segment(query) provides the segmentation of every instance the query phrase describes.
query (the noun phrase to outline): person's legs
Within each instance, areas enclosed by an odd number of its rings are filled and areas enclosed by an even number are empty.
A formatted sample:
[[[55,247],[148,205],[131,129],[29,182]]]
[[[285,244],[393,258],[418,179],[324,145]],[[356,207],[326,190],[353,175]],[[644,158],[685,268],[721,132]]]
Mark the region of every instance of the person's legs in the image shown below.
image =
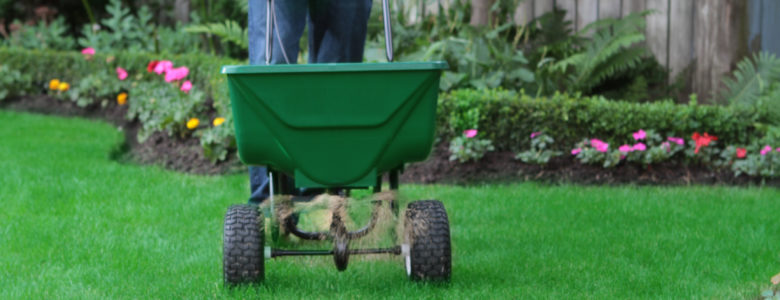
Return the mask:
[[[299,50],[299,44],[306,22],[307,8],[308,4],[306,0],[275,0],[274,5],[276,20],[276,26],[273,31],[273,47],[271,55],[271,64],[285,64],[289,58],[289,63],[296,63]],[[249,40],[249,56],[250,64],[265,64],[266,24],[267,0],[251,0],[249,4],[248,32]],[[250,194],[249,203],[259,204],[270,196],[270,185],[267,168],[263,166],[249,166],[251,196]],[[283,41],[284,54],[279,40]]]
[[[306,18],[308,5],[307,0],[275,0],[274,3],[276,22],[272,32],[273,43],[273,47],[271,55],[271,64],[282,64],[286,63],[285,54],[291,64],[296,63],[299,50],[300,39],[303,33],[306,22]],[[249,15],[248,26],[249,48],[249,56],[250,64],[265,64],[266,22],[267,0],[254,0],[249,2]],[[283,42],[285,53],[282,52],[282,48],[279,42],[280,38]]]
[[[347,62],[362,62],[367,30],[367,24],[372,4],[372,0],[309,0],[309,63]]]

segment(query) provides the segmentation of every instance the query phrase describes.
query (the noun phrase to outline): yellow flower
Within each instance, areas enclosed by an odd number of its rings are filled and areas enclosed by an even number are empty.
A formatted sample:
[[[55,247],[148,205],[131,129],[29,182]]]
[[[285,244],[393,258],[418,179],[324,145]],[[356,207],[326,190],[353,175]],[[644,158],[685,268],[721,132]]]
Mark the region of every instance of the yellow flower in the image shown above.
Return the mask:
[[[57,90],[59,86],[60,82],[58,79],[51,79],[49,83],[49,89],[52,90]]]
[[[60,82],[57,88],[59,91],[63,92],[69,90],[70,85],[68,83],[64,82]]]
[[[213,120],[213,125],[215,126],[219,126],[225,122],[225,119],[221,117],[218,117]]]
[[[124,92],[121,92],[117,97],[117,102],[121,107],[121,105],[125,105],[127,101],[128,94]]]
[[[186,124],[187,128],[191,130],[195,129],[199,124],[199,119],[195,118],[191,118]]]

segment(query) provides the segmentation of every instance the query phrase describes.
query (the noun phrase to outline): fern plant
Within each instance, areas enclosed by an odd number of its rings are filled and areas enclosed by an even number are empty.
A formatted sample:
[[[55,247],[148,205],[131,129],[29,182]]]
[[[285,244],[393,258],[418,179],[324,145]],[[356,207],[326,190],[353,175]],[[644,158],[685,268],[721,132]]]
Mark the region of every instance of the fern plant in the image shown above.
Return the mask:
[[[621,19],[604,19],[591,23],[580,31],[577,35],[584,36],[592,32],[592,38],[583,43],[581,51],[551,65],[553,71],[565,74],[569,74],[567,87],[570,92],[582,91],[587,93],[594,87],[615,73],[636,67],[644,56],[648,53],[646,47],[638,47],[634,45],[645,40],[644,30],[645,26],[645,16],[650,13],[646,11],[632,14]]]
[[[776,83],[780,83],[780,60],[773,54],[763,52],[752,55],[752,59],[748,57],[739,62],[736,69],[733,73],[733,78],[724,78],[723,81],[725,88],[722,93],[722,98],[734,105],[743,105],[754,106],[761,97],[771,93],[776,87]]]
[[[247,29],[240,26],[237,22],[231,20],[227,20],[223,23],[212,23],[196,25],[192,25],[185,27],[185,31],[191,33],[196,33],[200,34],[213,35],[218,37],[224,41],[232,42],[245,50],[248,49],[248,44],[249,46]]]

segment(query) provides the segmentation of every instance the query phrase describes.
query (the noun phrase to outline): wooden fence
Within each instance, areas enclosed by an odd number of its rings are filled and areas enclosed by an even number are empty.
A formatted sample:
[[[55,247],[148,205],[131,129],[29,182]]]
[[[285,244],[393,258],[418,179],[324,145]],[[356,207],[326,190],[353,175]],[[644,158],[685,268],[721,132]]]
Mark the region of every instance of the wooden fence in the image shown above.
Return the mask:
[[[571,21],[575,30],[581,29],[588,24],[599,19],[611,17],[619,18],[628,14],[645,10],[655,10],[647,17],[646,36],[646,43],[659,62],[670,70],[670,81],[681,79],[688,83],[687,92],[696,92],[703,98],[708,98],[718,90],[723,76],[734,69],[737,62],[750,52],[759,51],[768,51],[780,55],[780,0],[524,0],[517,8],[514,18],[516,23],[523,24],[552,10],[554,6],[567,10],[567,20]],[[435,13],[439,1],[443,4],[458,0],[428,0],[426,12]]]

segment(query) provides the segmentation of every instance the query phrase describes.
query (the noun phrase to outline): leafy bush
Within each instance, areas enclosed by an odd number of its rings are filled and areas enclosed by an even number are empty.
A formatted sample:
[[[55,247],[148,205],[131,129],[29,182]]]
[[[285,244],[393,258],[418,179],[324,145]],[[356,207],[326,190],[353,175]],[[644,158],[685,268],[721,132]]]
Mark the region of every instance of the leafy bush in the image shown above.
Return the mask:
[[[549,97],[534,97],[511,91],[495,89],[491,90],[459,90],[443,94],[439,97],[438,132],[446,140],[460,135],[463,128],[453,125],[463,123],[462,118],[475,118],[469,112],[476,111],[478,121],[476,126],[485,137],[493,141],[496,149],[504,151],[522,151],[530,146],[528,137],[532,132],[541,131],[555,136],[560,147],[568,147],[588,137],[598,137],[611,140],[612,143],[623,144],[632,142],[631,133],[640,128],[652,128],[663,136],[689,136],[694,132],[706,132],[717,133],[723,144],[745,144],[749,141],[766,134],[756,128],[756,121],[763,117],[760,112],[733,107],[698,105],[695,100],[686,105],[676,104],[670,100],[650,103],[632,103],[608,100],[601,97],[580,97],[557,93]]]
[[[482,139],[464,134],[451,140],[449,147],[449,150],[451,154],[449,159],[452,161],[456,160],[461,163],[472,161],[477,161],[483,157],[488,152],[496,150],[489,139]]]
[[[171,84],[159,79],[154,80],[134,82],[129,91],[128,110],[128,119],[137,118],[143,126],[138,132],[138,138],[141,142],[157,131],[167,131],[169,135],[177,134],[184,135],[190,132],[186,127],[186,122],[190,119],[204,114],[206,110],[204,93],[195,87],[186,94],[177,88],[172,88]]]
[[[519,153],[514,157],[526,163],[541,164],[546,164],[553,157],[562,155],[562,152],[548,149],[554,147],[554,139],[550,136],[546,134],[536,132],[531,134],[531,149]]]
[[[97,101],[103,103],[112,99],[121,91],[127,90],[127,86],[124,81],[119,81],[113,70],[103,69],[86,75],[78,80],[77,84],[72,86],[68,95],[69,100],[75,103],[80,107],[85,107]]]
[[[732,168],[737,176],[744,174],[752,176],[772,177],[776,177],[780,176],[780,151],[768,145],[762,147],[756,146],[750,147],[750,150],[745,149],[752,154],[746,154],[743,159],[739,159],[733,162]],[[730,157],[736,157],[736,150],[734,147],[730,147],[726,152],[728,152]],[[770,148],[765,150],[760,148]]]
[[[143,6],[138,10],[137,15],[131,14],[130,9],[123,6],[121,0],[111,0],[106,7],[109,17],[100,21],[100,26],[93,26],[90,24],[83,25],[81,32],[83,37],[78,40],[80,46],[85,48],[90,47],[94,48],[101,52],[114,51],[154,51],[154,40],[149,37],[154,37],[154,26],[151,22],[153,16],[147,6]]]
[[[68,28],[65,22],[65,18],[60,16],[48,24],[44,21],[40,21],[35,25],[29,26],[23,25],[20,21],[15,20],[12,26],[16,26],[22,29],[11,34],[9,38],[3,41],[3,44],[8,47],[31,49],[42,49],[69,50],[75,48],[75,42],[73,38],[68,35]]]
[[[17,69],[13,69],[5,65],[0,65],[0,82],[0,101],[1,101],[8,97],[24,95],[32,89],[32,81],[29,75],[21,72]]]

